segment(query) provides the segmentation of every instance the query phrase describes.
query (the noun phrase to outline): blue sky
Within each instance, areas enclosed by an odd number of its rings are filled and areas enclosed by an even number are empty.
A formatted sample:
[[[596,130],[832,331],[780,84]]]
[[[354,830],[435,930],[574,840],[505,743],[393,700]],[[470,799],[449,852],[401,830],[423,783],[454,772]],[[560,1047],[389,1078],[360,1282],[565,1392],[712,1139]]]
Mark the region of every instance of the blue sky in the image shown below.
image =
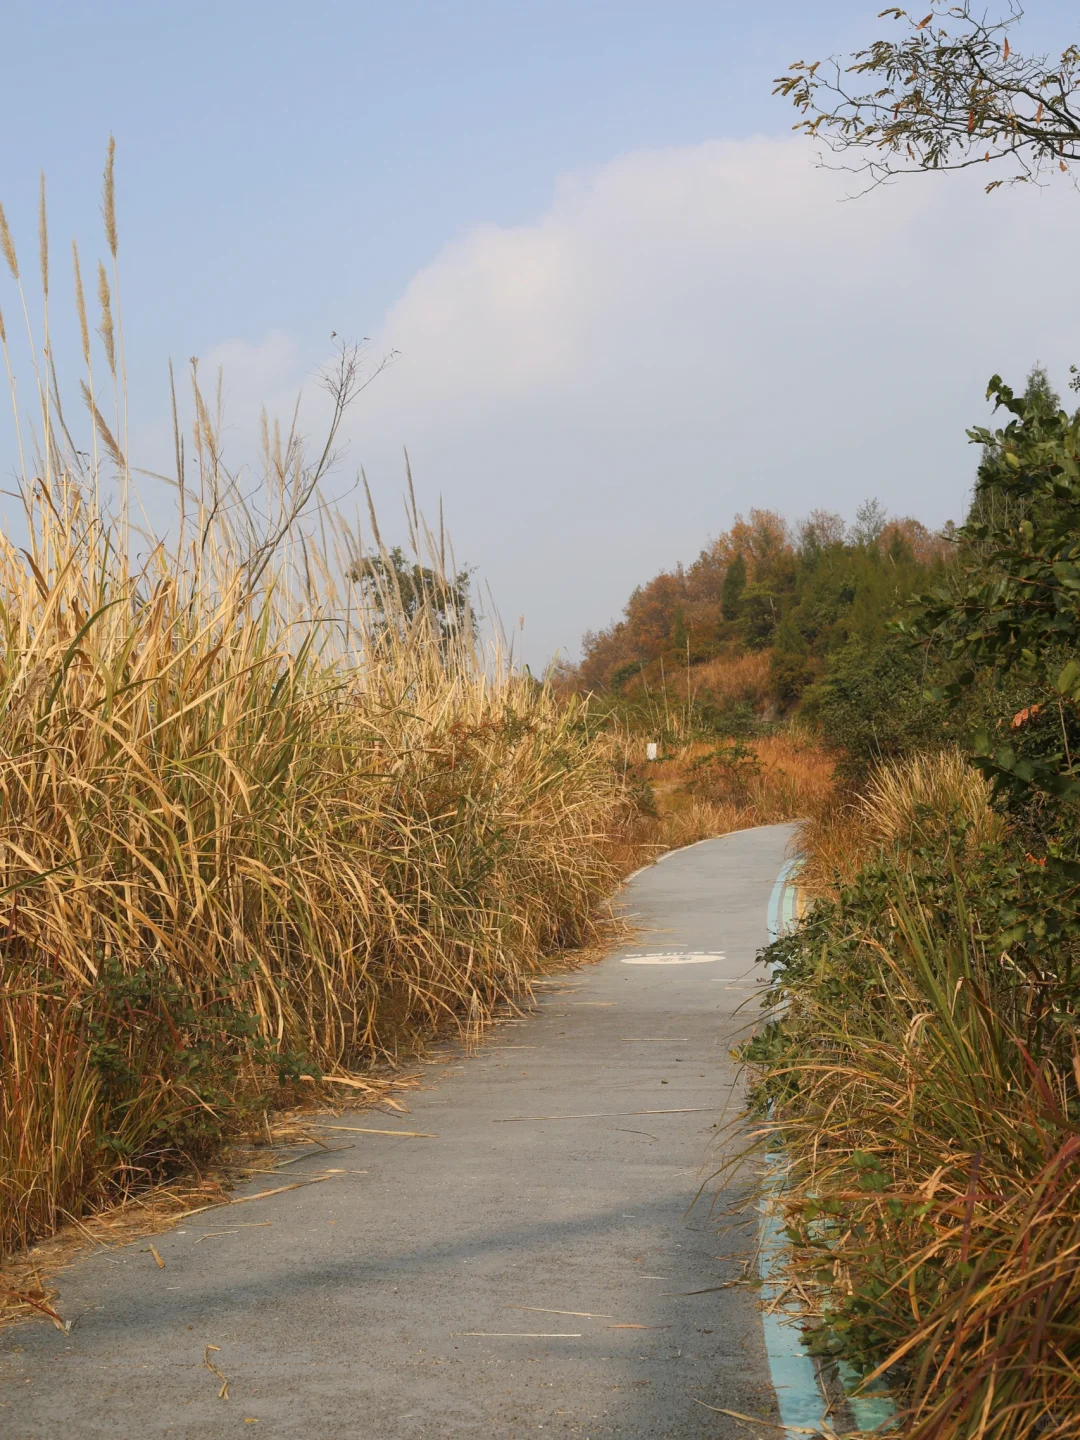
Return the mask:
[[[394,0],[391,4],[218,0],[88,4],[7,6],[4,83],[0,93],[5,203],[32,205],[39,169],[47,170],[55,216],[92,213],[104,139],[114,130],[120,150],[125,261],[130,284],[169,277],[159,301],[140,293],[147,331],[189,351],[217,333],[260,334],[271,323],[297,334],[373,324],[415,272],[458,232],[482,220],[511,225],[535,216],[547,204],[555,175],[602,163],[627,150],[783,130],[788,112],[771,99],[769,81],[789,60],[858,35],[875,5],[738,4],[580,0]]]
[[[479,563],[505,614],[527,613],[535,662],[615,616],[633,582],[695,551],[739,510],[760,500],[797,515],[820,503],[849,514],[867,493],[938,523],[958,511],[970,474],[962,435],[989,370],[1070,359],[1076,296],[1070,291],[1038,322],[1001,326],[1000,354],[984,354],[986,285],[1019,312],[1026,286],[994,272],[1001,255],[979,256],[989,206],[969,185],[859,203],[858,214],[791,178],[810,153],[785,144],[793,117],[769,86],[790,61],[849,49],[883,30],[875,4],[607,2],[424,3],[64,3],[7,7],[0,109],[0,195],[24,249],[32,246],[38,170],[48,173],[54,250],[71,232],[94,255],[100,168],[109,131],[117,136],[122,269],[134,404],[150,437],[162,413],[167,356],[224,359],[242,419],[262,384],[276,404],[326,356],[330,330],[402,349],[394,376],[370,390],[344,468],[365,464],[381,497],[397,494],[400,445],[410,445],[424,498],[444,495],[459,554]],[[883,377],[867,421],[839,426],[836,453],[805,455],[807,426],[835,392],[822,391],[806,414],[798,409],[807,378],[852,352]],[[971,308],[949,311],[956,360],[927,393],[896,354],[938,285]],[[1045,252],[1042,232],[1080,221],[1080,198],[1006,197],[1007,233]],[[526,370],[512,395],[501,389],[508,359],[543,348],[536,315],[558,316],[557,386],[549,373]],[[1025,23],[1017,42],[1059,48],[1074,38],[1072,6],[1045,3]],[[827,269],[846,244],[869,260],[841,335],[829,331],[846,278]],[[709,191],[720,213],[742,205],[743,231],[700,216],[695,199]],[[729,364],[713,374],[713,328],[727,315]],[[665,234],[649,241],[650,194],[668,196]],[[806,222],[774,202],[787,186],[819,217]],[[911,262],[912,298],[896,306],[895,265]],[[778,233],[808,223],[817,240],[775,248]],[[919,235],[939,276],[921,296]],[[923,436],[896,444],[921,404],[928,410]],[[527,279],[530,301],[507,295],[507,276]],[[774,280],[786,317],[766,311]],[[794,342],[789,310],[806,302]]]

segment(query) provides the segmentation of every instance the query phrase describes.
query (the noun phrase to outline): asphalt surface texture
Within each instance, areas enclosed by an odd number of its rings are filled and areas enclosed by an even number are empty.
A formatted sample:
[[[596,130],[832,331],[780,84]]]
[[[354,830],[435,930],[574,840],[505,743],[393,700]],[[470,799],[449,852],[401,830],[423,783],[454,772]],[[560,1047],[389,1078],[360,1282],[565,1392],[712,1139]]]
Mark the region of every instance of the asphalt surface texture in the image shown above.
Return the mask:
[[[753,1254],[758,1216],[749,1200],[729,1190],[718,1207],[695,1195],[722,1157],[723,1111],[731,1112],[736,1069],[728,1054],[756,1013],[769,896],[791,837],[790,825],[741,832],[673,853],[628,882],[622,901],[636,934],[622,949],[543,988],[532,1014],[496,1027],[473,1055],[451,1049],[427,1069],[421,1090],[403,1095],[409,1114],[361,1113],[322,1117],[320,1135],[338,1153],[316,1155],[239,1188],[236,1197],[340,1168],[330,1180],[188,1219],[152,1240],[165,1264],[159,1269],[145,1239],[83,1260],[61,1275],[59,1309],[75,1322],[67,1336],[45,1322],[20,1325],[0,1334],[0,1435],[5,1440],[155,1440],[255,1436],[262,1440],[411,1440],[464,1435],[636,1440],[716,1440],[759,1433],[719,1411],[769,1419],[777,1412],[754,1292],[731,1282]],[[370,1135],[349,1125],[424,1132],[435,1139]]]

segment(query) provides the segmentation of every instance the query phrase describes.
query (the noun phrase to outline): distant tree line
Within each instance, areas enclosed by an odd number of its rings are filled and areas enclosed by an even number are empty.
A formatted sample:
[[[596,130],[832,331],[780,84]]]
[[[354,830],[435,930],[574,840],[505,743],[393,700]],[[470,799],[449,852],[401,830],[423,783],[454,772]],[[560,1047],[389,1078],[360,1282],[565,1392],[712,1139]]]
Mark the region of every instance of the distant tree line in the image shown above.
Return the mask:
[[[953,742],[964,745],[1029,707],[1024,736],[1063,726],[1061,706],[1031,700],[1031,686],[1016,667],[967,666],[959,657],[969,642],[945,638],[965,606],[958,598],[963,586],[991,586],[1010,534],[1028,547],[1049,504],[1014,482],[1013,434],[1017,425],[1029,450],[1080,430],[1080,414],[1065,411],[1042,366],[1034,367],[1019,398],[999,387],[998,404],[1014,406],[1021,422],[1004,432],[970,431],[982,454],[965,524],[934,533],[913,517],[890,518],[879,501],[866,501],[850,527],[837,515],[819,509],[795,527],[771,510],[753,509],[707,546],[691,565],[662,572],[632,592],[620,621],[583,639],[584,656],[575,677],[578,687],[603,694],[610,709],[653,725],[659,699],[668,715],[673,695],[690,725],[729,734],[746,733],[761,723],[797,713],[816,724],[825,742],[842,754],[842,768],[855,780],[876,762]],[[1069,657],[1065,620],[1053,610],[1049,630],[1066,662]],[[932,645],[911,617],[935,615]],[[1065,739],[1065,754],[1080,754],[1080,735]],[[1010,637],[1011,611],[994,621]],[[958,685],[966,690],[963,706],[954,703]],[[978,643],[990,654],[990,642],[980,630]],[[1025,751],[1020,770],[1031,768]],[[1024,752],[1014,740],[1010,755]]]
[[[825,676],[844,650],[876,651],[887,645],[887,624],[911,596],[933,584],[943,572],[953,549],[949,536],[936,534],[912,517],[891,518],[877,501],[862,505],[851,528],[839,516],[819,509],[794,528],[772,510],[753,509],[708,545],[691,565],[662,572],[632,592],[622,618],[606,629],[585,635],[578,679],[585,688],[629,694],[684,677],[702,665],[756,651],[769,656],[769,700],[775,711],[791,711]]]

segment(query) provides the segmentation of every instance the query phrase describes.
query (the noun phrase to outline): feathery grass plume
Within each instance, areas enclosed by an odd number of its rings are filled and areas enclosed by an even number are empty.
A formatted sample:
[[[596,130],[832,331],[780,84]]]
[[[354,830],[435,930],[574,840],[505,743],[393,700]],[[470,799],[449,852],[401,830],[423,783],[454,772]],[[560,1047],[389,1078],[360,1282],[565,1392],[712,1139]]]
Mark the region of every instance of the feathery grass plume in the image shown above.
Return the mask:
[[[114,362],[109,365],[114,377],[115,407],[115,428],[125,454],[129,449],[128,398],[126,364],[118,262],[118,239],[115,203],[115,137],[110,135],[103,178],[102,201],[101,211],[104,223],[107,244],[112,258],[112,275],[113,287],[110,330],[115,330]],[[121,477],[122,504],[126,515],[131,504],[130,479],[126,472]],[[117,386],[116,361],[119,366],[119,381]]]
[[[182,547],[185,539],[186,509],[186,495],[183,438],[180,425],[173,365],[170,358],[168,365],[170,396],[179,509],[179,532],[178,547]]]
[[[18,288],[24,320],[30,345],[30,353],[34,370],[42,419],[48,433],[48,374],[43,382],[27,306],[25,293],[22,285],[14,243],[2,204],[0,204],[0,247]],[[46,281],[45,302],[47,331],[47,244],[43,255],[45,266],[42,281]],[[22,464],[23,448],[19,423],[17,418],[17,429],[20,435],[19,442],[20,455]],[[10,364],[8,364],[9,384],[13,386]],[[44,178],[42,178],[42,204],[44,199]],[[46,444],[47,457],[51,449],[51,445]],[[17,405],[12,388],[13,402]]]
[[[43,296],[47,300],[49,292],[49,255],[45,176],[43,171],[40,177],[39,206],[39,261]]]
[[[84,362],[89,368],[91,361],[89,330],[83,283],[77,245],[73,238],[72,243],[72,252],[74,279],[74,288]]]
[[[13,241],[3,205],[0,203],[0,248],[8,265],[14,279],[18,281],[20,277],[16,253]]]
[[[75,300],[83,359],[87,373],[83,394],[84,402],[88,393],[92,397],[94,392],[93,367],[87,309],[77,243],[72,237],[72,254]],[[98,432],[96,422],[92,430],[91,483],[94,493],[94,504],[100,506],[100,496],[97,489],[99,482]]]
[[[80,385],[83,400],[93,419],[96,432],[100,437],[107,451],[119,470],[125,469],[127,462],[98,407],[86,382],[81,380]]]
[[[45,175],[43,170],[40,176],[38,227],[39,231],[39,263],[43,302],[43,350],[45,358],[45,382],[40,386],[42,393],[42,411],[44,432],[45,472],[46,484],[50,483],[57,461],[53,431],[53,394],[55,371],[51,349],[49,314],[49,254]]]
[[[109,284],[107,275],[103,264],[99,263],[98,272],[98,294],[101,316],[98,332],[103,344],[109,369],[114,381],[117,375],[115,337]]]
[[[110,135],[103,178],[103,190],[102,213],[108,247],[113,260],[117,259],[118,241],[115,208],[115,137]]]
[[[14,374],[12,370],[5,323],[2,310],[0,308],[0,347],[3,351],[10,398],[11,399],[17,447],[19,452],[19,474],[21,479],[25,480],[25,461],[23,447],[22,432]]]

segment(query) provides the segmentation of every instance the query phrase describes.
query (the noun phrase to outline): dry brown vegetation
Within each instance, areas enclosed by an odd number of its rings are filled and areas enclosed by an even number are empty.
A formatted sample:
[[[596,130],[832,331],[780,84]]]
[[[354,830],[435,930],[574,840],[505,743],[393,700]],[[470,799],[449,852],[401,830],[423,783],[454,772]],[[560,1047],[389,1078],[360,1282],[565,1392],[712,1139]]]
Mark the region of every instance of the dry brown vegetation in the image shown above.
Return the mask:
[[[877,766],[858,793],[838,790],[806,813],[797,838],[801,855],[800,885],[812,896],[835,897],[840,884],[850,883],[872,855],[908,853],[915,845],[940,843],[951,825],[959,821],[967,827],[968,844],[975,848],[1002,840],[1004,821],[992,808],[990,786],[955,747]]]
[[[689,688],[692,695],[705,695],[724,710],[740,704],[749,705],[758,714],[770,708],[771,700],[770,655],[763,651],[742,651],[720,656],[696,666],[690,671]],[[687,683],[685,677],[676,672],[672,680],[685,689]]]
[[[650,786],[656,814],[639,818],[634,831],[642,843],[662,849],[674,848],[728,832],[783,821],[797,820],[825,810],[832,792],[832,762],[810,736],[793,727],[748,741],[711,744],[697,740],[675,748],[656,762],[634,765],[634,773]],[[644,746],[635,737],[631,750],[637,758]]]
[[[190,1183],[159,1187],[212,1157],[226,1139],[265,1130],[267,1112],[322,1084],[396,1062],[445,1030],[476,1036],[501,1003],[523,997],[560,952],[594,943],[606,923],[604,903],[625,871],[657,851],[744,826],[797,817],[822,803],[831,768],[809,741],[792,730],[728,752],[690,744],[648,770],[613,730],[589,723],[587,703],[507,669],[496,649],[477,644],[449,553],[409,504],[411,557],[402,569],[370,518],[368,548],[319,499],[337,425],[363,381],[348,351],[328,378],[332,407],[325,447],[309,458],[298,434],[263,426],[260,498],[223,464],[217,404],[191,372],[189,428],[174,399],[178,523],[166,540],[142,525],[125,438],[127,428],[115,269],[101,284],[97,350],[75,273],[87,417],[67,408],[42,337],[29,336],[25,357],[39,376],[37,420],[19,419],[24,534],[0,537],[0,1254],[73,1220],[115,1210],[134,1194],[190,1194]],[[768,661],[750,654],[711,666],[710,681],[728,698],[757,702]],[[628,779],[655,779],[658,815],[641,817]],[[0,246],[20,294],[19,259],[0,213]],[[110,256],[117,252],[109,161],[104,211]],[[44,209],[40,255],[49,292]]]
[[[414,588],[407,596],[376,528],[366,558],[352,530],[319,507],[337,422],[362,384],[355,355],[345,350],[329,380],[333,412],[326,446],[309,460],[299,435],[264,426],[261,497],[224,467],[215,405],[192,374],[190,433],[176,420],[178,526],[167,543],[139,530],[129,458],[116,282],[101,272],[100,350],[93,347],[76,273],[88,419],[64,407],[48,343],[48,245],[42,206],[40,246],[47,336],[29,338],[24,359],[38,375],[39,412],[32,425],[19,414],[25,536],[0,535],[0,1252],[209,1154],[227,1134],[260,1123],[266,1107],[307,1074],[350,1072],[410,1051],[446,1026],[475,1034],[500,1000],[525,994],[553,952],[593,938],[598,908],[617,882],[625,792],[610,741],[588,737],[579,702],[564,703],[475,643],[444,549],[411,506]],[[23,289],[13,239],[0,218],[0,242],[18,294]],[[109,252],[117,257],[110,154],[104,209]]]

